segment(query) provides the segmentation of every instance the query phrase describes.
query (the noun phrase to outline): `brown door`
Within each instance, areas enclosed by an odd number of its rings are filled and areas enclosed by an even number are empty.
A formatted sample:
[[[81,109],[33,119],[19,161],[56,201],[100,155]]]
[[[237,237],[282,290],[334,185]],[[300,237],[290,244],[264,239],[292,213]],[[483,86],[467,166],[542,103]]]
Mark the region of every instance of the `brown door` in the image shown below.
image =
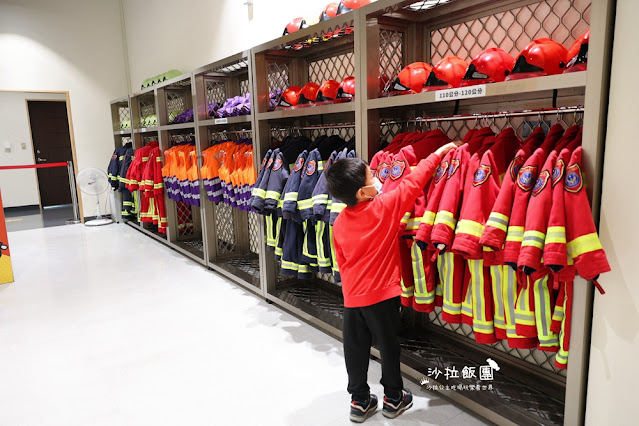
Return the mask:
[[[66,102],[62,101],[28,101],[28,107],[36,164],[63,162],[72,161],[72,152]],[[37,173],[41,202],[43,207],[71,204],[72,202],[69,184],[68,172],[66,167],[36,169]]]

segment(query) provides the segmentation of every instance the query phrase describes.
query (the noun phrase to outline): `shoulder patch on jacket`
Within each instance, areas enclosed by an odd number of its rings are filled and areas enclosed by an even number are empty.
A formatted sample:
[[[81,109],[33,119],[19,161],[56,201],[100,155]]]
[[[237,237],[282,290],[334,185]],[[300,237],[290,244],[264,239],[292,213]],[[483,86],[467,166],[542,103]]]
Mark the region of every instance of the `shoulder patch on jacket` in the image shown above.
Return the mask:
[[[297,172],[303,167],[304,163],[304,159],[303,157],[299,157],[296,161],[294,167],[294,172]]]
[[[378,176],[379,180],[383,183],[387,180],[390,174],[390,166],[386,163],[382,163],[379,168],[378,171]]]
[[[434,175],[435,183],[438,183],[446,174],[448,167],[448,162],[446,161],[442,161],[444,162],[441,162],[436,171]]]
[[[267,160],[268,162],[266,155],[263,159],[260,167],[260,171],[263,170],[267,163]]]
[[[392,180],[396,180],[402,176],[406,167],[406,166],[405,162],[401,160],[396,160],[398,161],[395,161],[390,169],[390,177]]]
[[[510,168],[511,177],[514,182],[515,180],[516,182],[519,171],[523,165],[524,163],[523,158],[522,160],[521,156],[518,156],[513,159],[511,163]]]
[[[282,166],[283,162],[282,159],[278,158],[274,161],[273,165],[273,169],[271,170],[275,171],[279,170]]]
[[[537,166],[524,166],[519,171],[519,175],[517,181],[518,186],[525,192],[529,192],[533,187],[535,183],[536,179],[536,174]]]
[[[547,184],[548,181],[550,177],[550,172],[547,170],[543,170],[540,174],[536,181],[532,194],[533,196],[537,196],[544,188]]]
[[[449,168],[448,166],[448,170],[447,179],[449,179],[454,175],[458,168],[460,164],[460,160],[458,159],[452,159]]]
[[[316,169],[316,161],[314,160],[309,160],[306,167],[306,174],[309,176],[313,175],[315,173]]]
[[[563,159],[559,159],[553,169],[552,174],[552,187],[554,187],[557,183],[561,181],[563,177],[565,168],[565,163]]]
[[[271,157],[268,162],[266,167],[269,168],[272,166],[273,162],[274,161],[272,157]]]
[[[483,165],[483,164],[479,166],[479,167],[475,172],[473,179],[473,186],[478,186],[486,182],[488,179],[491,173],[491,166],[489,165]]]
[[[581,171],[579,164],[574,164],[569,166],[566,173],[565,182],[565,187],[566,191],[573,193],[578,193],[583,187],[583,179]]]

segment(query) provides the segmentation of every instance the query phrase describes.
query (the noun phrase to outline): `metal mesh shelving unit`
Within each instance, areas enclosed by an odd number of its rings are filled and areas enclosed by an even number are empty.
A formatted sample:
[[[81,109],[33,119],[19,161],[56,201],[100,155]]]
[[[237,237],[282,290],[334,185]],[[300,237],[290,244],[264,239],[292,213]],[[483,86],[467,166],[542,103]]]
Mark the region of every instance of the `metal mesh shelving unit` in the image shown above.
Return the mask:
[[[192,76],[190,72],[154,86],[156,95],[158,121],[159,125],[160,147],[163,152],[179,143],[187,141],[196,142],[195,122],[174,123],[175,118],[187,110],[193,108],[192,85]],[[168,240],[174,248],[201,264],[205,264],[205,252],[203,240],[202,208],[169,199],[165,190],[165,196],[168,224]]]
[[[193,72],[199,158],[201,164],[203,151],[220,141],[252,138],[254,126],[254,97],[250,51],[245,51],[202,67]],[[241,211],[222,202],[215,203],[208,198],[206,191],[202,189],[202,198],[205,228],[206,232],[205,244],[207,248],[207,265],[214,270],[231,278],[253,292],[262,294],[262,289],[259,270],[260,266],[259,260],[263,230],[263,221],[253,212]],[[224,117],[217,117],[211,107],[223,105],[227,99],[250,94],[252,105],[251,113],[247,115]],[[257,170],[258,160],[254,157],[254,164]],[[255,141],[253,145],[255,152]]]
[[[272,139],[282,139],[288,135],[296,133],[314,139],[322,134],[331,135],[336,134],[347,140],[357,136],[356,118],[358,105],[355,98],[351,102],[292,107],[285,109],[275,108],[269,105],[269,94],[275,91],[282,91],[292,85],[303,86],[310,81],[320,85],[331,78],[340,82],[347,77],[356,75],[358,48],[356,38],[358,29],[355,23],[355,13],[351,12],[264,44],[253,49],[254,66],[253,70],[256,88],[258,153],[260,161],[271,146]],[[330,274],[318,274],[311,280],[301,280],[281,274],[272,251],[267,251],[263,244],[262,277],[265,283],[265,298],[322,327],[334,335],[339,336],[341,328],[339,313],[342,309],[341,289]]]
[[[597,125],[597,119],[588,124],[588,116],[598,117],[600,109],[597,83],[591,85],[592,98],[586,96],[589,91],[586,76],[595,67],[603,68],[603,63],[589,63],[589,71],[489,84],[483,97],[437,102],[435,92],[388,97],[388,90],[402,68],[413,62],[422,61],[433,64],[447,56],[457,56],[469,62],[486,47],[500,47],[515,56],[534,38],[549,37],[568,46],[591,26],[602,37],[606,14],[593,22],[595,15],[590,0],[509,0],[501,2],[458,0],[402,1],[379,0],[375,5],[361,10],[366,26],[366,47],[360,59],[361,67],[358,79],[368,82],[357,92],[363,94],[361,156],[368,160],[399,132],[439,128],[457,141],[472,127],[490,125],[495,132],[510,126],[522,137],[527,135],[541,120],[546,127],[558,121],[567,125],[575,123],[576,116],[549,115],[542,117],[502,117],[487,121],[462,119],[461,115],[486,114],[497,111],[521,111],[586,105],[586,125]],[[461,358],[469,362],[478,357],[480,361],[488,356],[498,360],[509,375],[490,392],[444,392],[449,396],[469,406],[482,407],[477,412],[498,423],[535,424],[559,424],[580,417],[579,402],[570,399],[583,387],[581,355],[573,356],[575,338],[571,340],[570,368],[566,371],[554,368],[554,354],[541,351],[509,348],[505,341],[486,346],[475,343],[471,326],[446,324],[441,317],[441,308],[430,314],[421,314],[410,309],[404,310],[405,366],[417,380],[431,369],[449,367]],[[601,139],[595,130],[589,138],[584,135],[584,148],[600,153]],[[583,317],[573,323],[573,330],[589,332],[588,320]],[[446,121],[427,123],[412,119],[446,116]],[[600,159],[593,155],[590,170],[600,170]],[[598,54],[604,57],[603,44]],[[584,301],[583,311],[590,309]]]

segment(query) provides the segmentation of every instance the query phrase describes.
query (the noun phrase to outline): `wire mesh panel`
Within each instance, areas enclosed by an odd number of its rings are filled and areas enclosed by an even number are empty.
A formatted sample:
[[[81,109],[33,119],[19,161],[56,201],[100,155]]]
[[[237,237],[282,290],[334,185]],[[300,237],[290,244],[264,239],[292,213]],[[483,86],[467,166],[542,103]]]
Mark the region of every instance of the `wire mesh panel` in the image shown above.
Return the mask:
[[[194,228],[192,211],[190,206],[183,202],[176,202],[177,222],[177,233],[179,238],[186,238],[194,236]]]
[[[259,222],[260,218],[256,213],[250,212],[248,213],[249,223],[249,248],[250,252],[254,253],[259,255],[260,251],[259,244]]]
[[[547,132],[553,124],[560,123],[565,129],[574,124],[582,124],[580,115],[572,113],[565,114],[553,114],[534,117],[498,117],[493,119],[457,120],[414,124],[416,128],[423,131],[439,129],[448,135],[452,140],[461,140],[468,131],[474,128],[489,126],[496,134],[510,126],[520,138],[524,139],[537,127],[541,127]],[[566,370],[557,369],[554,364],[554,354],[536,349],[529,350],[510,348],[506,341],[499,341],[491,346],[509,355],[523,360],[560,376],[566,376]],[[421,315],[422,319],[449,331],[463,336],[474,341],[475,337],[472,327],[465,324],[450,324],[443,321],[441,308],[436,308],[434,312],[427,315]],[[381,125],[381,135],[382,141],[387,141],[401,131],[406,131],[408,122],[390,122]]]
[[[167,111],[169,115],[168,122],[171,123],[177,116],[186,110],[186,93],[184,92],[166,91],[166,99]]]
[[[384,92],[389,90],[392,84],[392,77],[396,77],[405,65],[405,38],[403,32],[384,29],[380,29],[380,74],[383,78],[382,83],[385,85],[381,88]]]
[[[207,80],[206,83],[207,100],[207,104],[215,103],[219,104],[223,104],[226,99],[226,95],[225,84],[220,81],[215,81]]]
[[[155,109],[155,102],[153,97],[149,97],[151,98],[143,98],[139,100],[139,107],[141,116],[144,117],[154,115],[156,114]]]
[[[567,46],[589,29],[591,6],[591,0],[547,0],[517,8],[431,31],[431,60],[434,64],[446,56],[457,56],[463,59],[470,60],[488,47],[499,47],[516,57],[523,48],[533,40],[543,37],[547,37]]]
[[[309,62],[309,80],[321,84],[328,80],[336,80],[341,82],[345,77],[353,76],[355,71],[354,60],[354,53],[352,52],[345,53],[311,62]]]
[[[118,115],[119,129],[130,129],[131,127],[131,114],[130,109],[127,104],[123,106],[119,106],[117,110],[118,111]]]
[[[290,70],[288,64],[283,63],[272,62],[268,64],[268,80],[269,92],[279,91],[283,91],[290,86],[289,82],[290,80]]]
[[[249,80],[247,79],[245,79],[240,81],[240,90],[241,94],[244,94],[249,93]]]
[[[216,229],[218,241],[218,252],[221,254],[228,254],[233,252],[235,248],[235,238],[233,210],[231,206],[223,203],[218,203],[216,206],[215,216],[216,220]]]

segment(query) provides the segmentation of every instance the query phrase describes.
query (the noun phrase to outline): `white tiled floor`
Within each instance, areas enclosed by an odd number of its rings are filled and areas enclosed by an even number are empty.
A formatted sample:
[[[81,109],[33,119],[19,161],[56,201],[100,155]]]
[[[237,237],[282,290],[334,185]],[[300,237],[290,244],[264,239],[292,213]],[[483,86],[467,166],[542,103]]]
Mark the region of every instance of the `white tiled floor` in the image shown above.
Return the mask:
[[[16,283],[0,286],[0,425],[345,425],[349,423],[344,361],[341,343],[123,224],[94,229],[76,225],[9,233]],[[415,406],[396,420],[386,421],[380,411],[365,424],[407,425],[412,424],[480,425],[485,423],[434,394],[422,391],[417,384],[405,381],[415,394]],[[380,364],[371,361],[369,382],[374,392],[382,396]]]

